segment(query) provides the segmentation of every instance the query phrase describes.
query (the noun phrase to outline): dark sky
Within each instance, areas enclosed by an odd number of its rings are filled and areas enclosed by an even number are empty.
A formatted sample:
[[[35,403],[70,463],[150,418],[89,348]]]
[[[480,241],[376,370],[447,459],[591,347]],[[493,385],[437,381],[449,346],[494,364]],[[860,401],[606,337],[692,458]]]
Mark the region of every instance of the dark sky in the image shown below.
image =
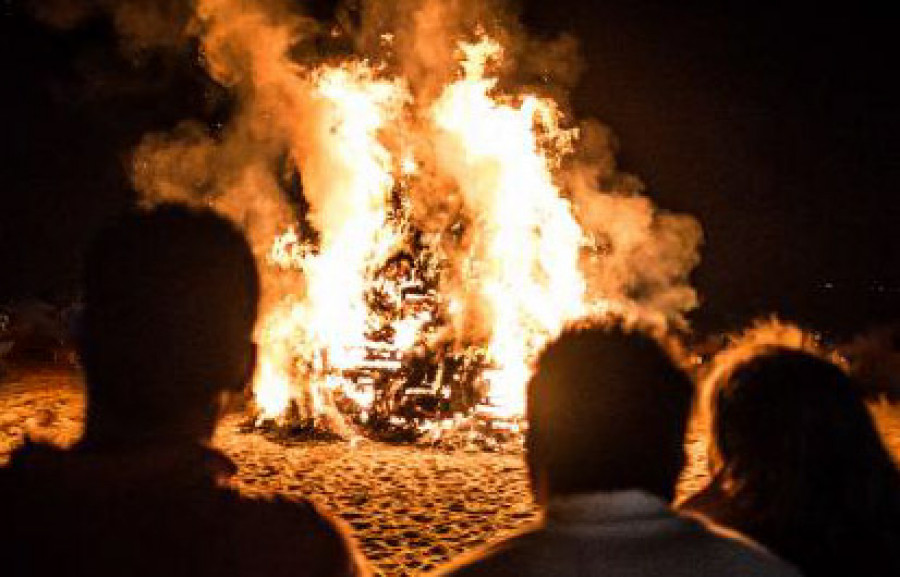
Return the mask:
[[[900,247],[894,227],[900,216],[900,119],[895,20],[875,3],[857,2],[834,9],[788,4],[773,8],[760,3],[727,7],[711,2],[574,1],[524,2],[523,17],[530,28],[544,35],[567,31],[580,38],[587,69],[573,99],[580,115],[599,118],[619,135],[621,164],[647,182],[649,193],[661,206],[697,215],[706,231],[703,261],[694,278],[705,302],[693,317],[698,327],[733,327],[756,315],[772,312],[824,329],[846,331],[896,319],[900,308]],[[114,35],[103,21],[66,33],[52,31],[31,20],[19,2],[3,1],[0,60],[3,64],[0,182],[0,301],[17,296],[58,294],[74,287],[80,251],[100,221],[132,201],[125,169],[128,152],[147,130],[166,130],[185,117],[210,117],[221,109],[222,95],[201,76],[187,48],[180,59],[147,57],[138,68],[117,53]]]

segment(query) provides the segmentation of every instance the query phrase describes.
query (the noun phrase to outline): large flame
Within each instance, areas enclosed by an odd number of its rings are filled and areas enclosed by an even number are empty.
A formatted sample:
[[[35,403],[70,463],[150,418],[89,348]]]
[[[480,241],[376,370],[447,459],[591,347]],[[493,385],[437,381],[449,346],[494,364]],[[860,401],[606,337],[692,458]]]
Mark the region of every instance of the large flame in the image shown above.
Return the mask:
[[[491,402],[503,413],[522,413],[524,406],[524,386],[528,378],[530,361],[537,348],[560,330],[565,322],[584,313],[585,282],[577,264],[583,235],[567,201],[553,182],[552,168],[558,165],[560,155],[569,152],[574,131],[560,128],[560,115],[553,101],[525,95],[516,100],[496,93],[497,79],[486,75],[487,64],[502,58],[502,46],[488,37],[479,42],[461,44],[463,77],[448,86],[432,108],[432,116],[441,138],[450,139],[454,145],[442,148],[454,158],[437,158],[451,170],[467,201],[476,209],[483,231],[476,256],[480,266],[479,291],[493,316],[488,352],[499,368],[488,372]]]
[[[490,316],[488,358],[495,367],[485,372],[491,404],[499,414],[521,414],[530,361],[539,347],[560,330],[564,323],[585,313],[585,282],[578,266],[583,233],[554,181],[553,169],[570,149],[577,132],[560,127],[561,115],[553,101],[530,95],[505,95],[496,90],[498,79],[487,74],[487,66],[502,59],[502,46],[486,36],[476,43],[460,43],[460,78],[448,85],[431,107],[428,118],[440,143],[435,168],[453,177],[482,233],[468,255],[476,265],[468,289],[483,300]],[[262,324],[262,366],[255,385],[256,400],[264,416],[278,415],[288,408],[297,358],[324,355],[328,367],[309,365],[303,378],[310,379],[312,411],[320,410],[323,387],[334,387],[336,381],[316,372],[348,370],[364,362],[370,313],[364,297],[374,275],[397,244],[399,233],[388,221],[388,201],[397,179],[415,174],[417,162],[410,154],[398,160],[378,136],[385,127],[400,121],[402,107],[410,98],[401,81],[380,79],[366,63],[352,62],[312,71],[316,98],[323,99],[323,144],[302,160],[313,165],[308,173],[328,175],[328,182],[307,181],[305,186],[343,189],[334,193],[342,199],[340,226],[328,228],[317,253],[302,245],[293,228],[274,240],[269,260],[276,266],[301,268],[306,277],[306,293],[301,301],[274,309]],[[413,347],[423,319],[398,319],[393,345],[402,350]],[[316,170],[316,162],[327,164],[329,171]]]
[[[293,406],[303,417],[329,419],[347,399],[363,414],[378,409],[379,373],[409,374],[411,359],[431,357],[433,372],[418,380],[434,390],[449,386],[446,371],[477,375],[477,399],[498,416],[521,416],[532,362],[540,348],[570,320],[610,310],[636,310],[664,321],[676,320],[697,301],[686,277],[696,262],[700,230],[693,219],[656,210],[633,178],[617,173],[605,134],[595,124],[574,122],[551,92],[518,89],[507,72],[516,66],[503,44],[513,38],[485,3],[405,0],[400,7],[382,0],[365,0],[359,29],[331,34],[312,20],[291,14],[284,6],[253,0],[197,0],[195,28],[210,75],[237,95],[237,111],[222,131],[214,136],[196,125],[186,125],[170,135],[147,135],[135,155],[135,185],[149,198],[198,197],[243,222],[264,265],[264,314],[259,326],[260,364],[253,387],[260,417],[276,420]],[[303,208],[284,190],[284,168],[300,173]],[[353,41],[334,51],[322,45]]]
[[[384,262],[397,242],[397,232],[388,225],[388,202],[395,183],[393,155],[379,142],[379,131],[395,119],[406,96],[400,83],[377,79],[373,70],[361,61],[338,66],[317,68],[310,73],[320,121],[319,147],[306,147],[301,162],[311,177],[305,183],[307,187],[320,188],[342,202],[329,205],[334,214],[320,215],[338,224],[323,231],[318,251],[302,246],[294,228],[275,239],[269,256],[275,266],[300,268],[306,278],[306,291],[303,300],[287,299],[289,306],[275,308],[262,323],[262,359],[254,390],[263,416],[270,417],[283,413],[292,397],[292,381],[298,378],[306,379],[312,404],[303,404],[314,414],[322,410],[322,396],[333,382],[323,371],[349,369],[363,360],[369,316],[365,295],[372,272]],[[307,361],[306,373],[290,377],[299,358]],[[316,181],[315,175],[324,175],[328,180]]]

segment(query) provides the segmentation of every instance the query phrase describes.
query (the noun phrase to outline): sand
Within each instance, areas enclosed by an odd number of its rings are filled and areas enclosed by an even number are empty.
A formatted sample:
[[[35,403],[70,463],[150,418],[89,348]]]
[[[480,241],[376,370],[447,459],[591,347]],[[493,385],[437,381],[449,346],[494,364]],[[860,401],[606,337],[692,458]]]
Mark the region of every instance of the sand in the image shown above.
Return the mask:
[[[400,576],[413,575],[432,568],[468,550],[513,532],[538,515],[529,494],[522,455],[460,452],[450,453],[404,445],[391,445],[366,441],[351,443],[341,441],[292,443],[289,447],[269,440],[259,433],[244,431],[241,414],[225,417],[217,432],[213,443],[234,459],[240,470],[233,483],[246,493],[257,494],[280,492],[309,498],[345,521],[378,575]],[[63,371],[35,370],[9,377],[0,387],[0,464],[6,462],[11,451],[21,442],[25,434],[64,445],[74,442],[80,434],[84,399],[77,374]]]
[[[444,452],[434,449],[371,442],[313,441],[286,445],[271,441],[258,432],[246,432],[241,426],[243,417],[234,414],[224,419],[215,436],[214,444],[235,460],[240,470],[233,482],[244,492],[255,494],[279,492],[310,498],[345,521],[378,575],[395,576],[417,575],[469,550],[514,532],[535,519],[538,513],[530,497],[522,455],[475,452]],[[37,369],[9,374],[0,384],[0,465],[26,434],[67,446],[80,435],[84,399],[78,375],[72,371]],[[689,463],[681,486],[684,494],[701,487],[705,479],[704,443],[695,433],[688,442]],[[875,411],[895,454],[900,454],[900,421],[895,412],[882,406]]]

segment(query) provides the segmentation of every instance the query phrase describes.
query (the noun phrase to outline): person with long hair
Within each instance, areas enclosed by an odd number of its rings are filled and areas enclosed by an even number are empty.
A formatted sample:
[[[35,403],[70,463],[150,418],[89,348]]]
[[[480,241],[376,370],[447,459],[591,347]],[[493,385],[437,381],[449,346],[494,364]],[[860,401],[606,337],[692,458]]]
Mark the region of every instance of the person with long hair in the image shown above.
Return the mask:
[[[693,382],[660,340],[637,327],[588,323],[569,327],[540,354],[527,394],[526,458],[534,497],[544,510],[544,518],[517,535],[453,561],[433,575],[525,577],[535,576],[572,577],[658,576],[798,577],[796,570],[756,545],[703,520],[676,512],[670,507],[684,460],[684,435],[694,395]]]
[[[734,358],[714,372],[706,386],[711,438],[711,483],[682,507],[704,514],[719,523],[746,534],[796,566],[808,577],[839,575],[900,576],[900,472],[881,439],[870,414],[852,378],[836,364],[814,353],[776,346],[758,346],[751,352]]]

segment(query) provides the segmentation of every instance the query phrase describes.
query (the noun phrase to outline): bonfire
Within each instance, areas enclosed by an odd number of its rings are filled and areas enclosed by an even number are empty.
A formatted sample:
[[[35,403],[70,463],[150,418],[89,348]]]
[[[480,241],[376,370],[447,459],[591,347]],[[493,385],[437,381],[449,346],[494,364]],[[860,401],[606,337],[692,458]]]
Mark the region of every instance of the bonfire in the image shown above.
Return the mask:
[[[571,115],[557,71],[570,66],[570,40],[540,42],[529,39],[508,18],[479,3],[418,0],[364,3],[356,18],[327,23],[275,9],[260,1],[202,0],[198,2],[195,31],[209,75],[233,91],[238,104],[231,120],[217,130],[188,123],[169,134],[147,135],[135,154],[135,183],[149,202],[175,197],[210,204],[241,222],[251,237],[263,267],[265,304],[258,330],[260,365],[253,384],[253,415],[255,423],[326,430],[348,437],[362,429],[420,436],[455,429],[474,415],[496,430],[517,431],[524,411],[525,389],[537,352],[570,322],[587,317],[617,315],[665,326],[678,325],[697,299],[686,278],[698,260],[699,227],[691,217],[659,211],[643,193],[638,180],[615,169],[608,133],[594,121],[579,121]]]

